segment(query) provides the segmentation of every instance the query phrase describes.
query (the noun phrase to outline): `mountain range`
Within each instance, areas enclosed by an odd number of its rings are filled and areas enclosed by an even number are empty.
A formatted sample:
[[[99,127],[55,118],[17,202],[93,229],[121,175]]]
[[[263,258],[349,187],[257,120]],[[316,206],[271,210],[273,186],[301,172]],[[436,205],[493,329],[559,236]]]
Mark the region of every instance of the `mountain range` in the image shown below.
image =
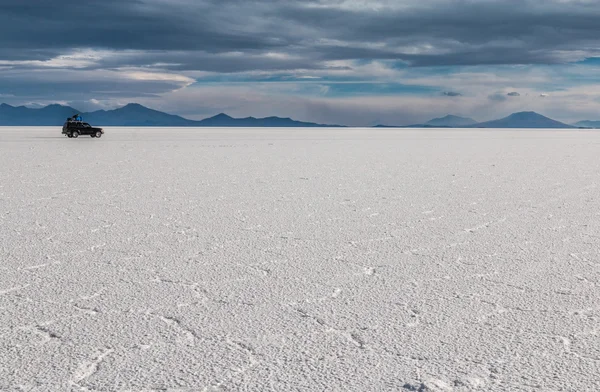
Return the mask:
[[[584,120],[586,121],[581,121],[574,124],[575,126],[585,128],[600,128],[600,121],[594,121]]]
[[[101,126],[141,126],[186,127],[342,127],[338,125],[327,125],[308,122],[295,121],[289,118],[274,117],[258,118],[251,117],[243,118],[234,118],[222,113],[204,120],[196,121],[154,110],[135,103],[131,103],[120,108],[112,110],[101,110],[85,113],[71,107],[55,104],[38,109],[21,106],[15,107],[5,104],[0,104],[0,126],[58,126],[63,124],[67,118],[79,113],[86,122]]]
[[[535,128],[539,129],[578,128],[578,126],[569,125],[549,118],[537,113],[528,111],[530,112],[521,112],[512,114],[504,118],[496,120],[484,122],[477,122],[472,119],[454,116],[449,115],[445,117],[432,120],[426,123],[407,126],[402,126],[402,128],[442,127],[481,128]],[[384,125],[379,125],[376,127],[391,127]]]
[[[426,126],[435,127],[439,126],[448,127],[462,127],[474,125],[478,122],[471,118],[462,117],[451,115],[447,115],[447,116],[439,118],[432,119],[424,124]]]
[[[500,119],[471,125],[470,127],[485,128],[541,128],[545,129],[552,128],[576,128],[576,127],[554,120],[534,112],[520,112],[512,114],[507,117]]]
[[[442,128],[463,127],[467,127],[478,123],[474,119],[452,115],[448,115],[440,118],[435,118],[427,122],[420,124],[416,124],[401,126],[377,125],[374,127],[379,128],[399,128],[397,127],[406,128]]]
[[[141,126],[186,127],[344,127],[340,125],[328,125],[309,122],[296,121],[290,118],[273,117],[259,118],[252,117],[240,118],[234,118],[222,113],[212,117],[197,121],[151,109],[135,103],[131,103],[113,110],[101,110],[83,113],[72,107],[57,104],[53,104],[42,108],[30,108],[23,106],[16,107],[6,104],[0,104],[0,126],[61,126],[67,118],[78,113],[82,115],[83,119],[91,124],[101,126]],[[469,128],[600,128],[600,121],[583,121],[570,125],[554,120],[534,112],[519,112],[498,120],[483,122],[478,122],[473,119],[451,115],[433,119],[425,123],[403,126],[376,125],[380,128],[437,128],[441,127],[450,128],[454,127]]]

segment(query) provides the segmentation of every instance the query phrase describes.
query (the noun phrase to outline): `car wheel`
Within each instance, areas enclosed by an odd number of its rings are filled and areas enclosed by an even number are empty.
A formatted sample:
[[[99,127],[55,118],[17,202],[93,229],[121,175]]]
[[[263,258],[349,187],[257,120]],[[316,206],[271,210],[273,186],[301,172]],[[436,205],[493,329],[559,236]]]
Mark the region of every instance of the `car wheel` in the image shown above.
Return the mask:
[[[70,133],[68,134],[67,135],[68,138],[72,138],[74,136]]]
[[[94,134],[90,134],[91,138],[95,138],[97,136]]]
[[[72,133],[72,137],[75,138],[77,138],[79,136],[79,132],[77,131],[76,131]]]
[[[100,138],[102,136],[102,132],[98,131],[95,133],[95,137],[98,138]]]

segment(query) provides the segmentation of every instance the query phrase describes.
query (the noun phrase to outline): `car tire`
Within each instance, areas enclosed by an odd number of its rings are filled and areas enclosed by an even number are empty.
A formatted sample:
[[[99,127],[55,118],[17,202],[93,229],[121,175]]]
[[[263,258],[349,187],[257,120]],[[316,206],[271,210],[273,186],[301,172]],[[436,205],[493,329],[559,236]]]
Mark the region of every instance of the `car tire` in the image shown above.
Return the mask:
[[[72,137],[75,138],[77,138],[79,136],[79,132],[77,131],[76,131],[72,133]]]
[[[98,131],[94,134],[96,135],[93,135],[94,137],[99,138],[102,136],[102,132]]]
[[[95,134],[90,134],[91,138],[95,138],[96,137]]]
[[[67,135],[68,138],[72,138],[74,136],[70,133],[68,134]]]

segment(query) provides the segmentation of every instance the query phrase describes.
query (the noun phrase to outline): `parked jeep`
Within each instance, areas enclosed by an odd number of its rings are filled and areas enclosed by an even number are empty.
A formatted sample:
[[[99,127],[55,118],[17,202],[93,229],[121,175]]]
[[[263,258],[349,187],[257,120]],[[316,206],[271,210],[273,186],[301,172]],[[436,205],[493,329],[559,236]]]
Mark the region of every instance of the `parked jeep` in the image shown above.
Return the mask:
[[[81,135],[88,135],[94,138],[100,138],[104,133],[102,128],[93,127],[89,124],[79,120],[80,116],[76,118],[69,118],[64,124],[62,129],[62,133],[70,138],[76,138]]]

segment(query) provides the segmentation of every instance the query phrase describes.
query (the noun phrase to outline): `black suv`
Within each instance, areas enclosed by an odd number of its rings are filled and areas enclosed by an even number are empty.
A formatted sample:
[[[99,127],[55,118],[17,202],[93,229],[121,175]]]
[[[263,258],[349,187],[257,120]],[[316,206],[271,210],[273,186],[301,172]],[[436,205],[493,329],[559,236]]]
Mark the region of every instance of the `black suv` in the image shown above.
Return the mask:
[[[70,118],[64,123],[62,130],[62,134],[64,134],[70,138],[76,138],[81,135],[89,135],[93,138],[100,138],[104,133],[102,128],[93,127],[89,124],[81,121],[76,121]]]

